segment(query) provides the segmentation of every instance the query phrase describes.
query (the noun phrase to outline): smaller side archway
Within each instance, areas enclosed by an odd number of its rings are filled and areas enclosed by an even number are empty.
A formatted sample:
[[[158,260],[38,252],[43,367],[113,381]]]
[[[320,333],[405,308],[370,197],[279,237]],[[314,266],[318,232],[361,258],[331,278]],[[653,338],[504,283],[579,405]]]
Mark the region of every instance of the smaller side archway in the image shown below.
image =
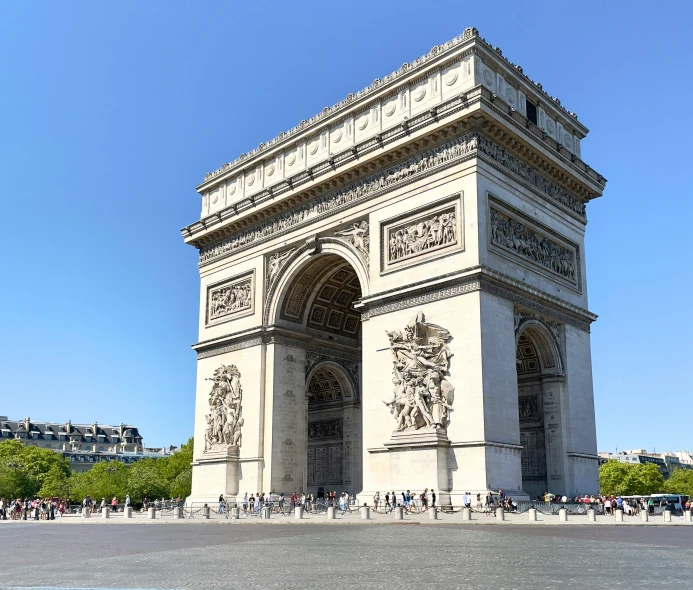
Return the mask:
[[[324,498],[327,493],[335,491],[339,494],[344,491],[354,494],[360,490],[361,482],[360,456],[361,426],[361,414],[360,393],[356,384],[343,368],[335,361],[321,361],[311,368],[306,379],[306,396],[308,400],[308,429],[306,458],[307,492],[319,499]]]
[[[523,490],[533,499],[547,492],[560,493],[563,489],[563,459],[561,413],[561,398],[564,379],[564,367],[560,349],[556,336],[540,319],[525,319],[519,325],[516,332],[516,361],[518,392],[518,414],[520,435]]]

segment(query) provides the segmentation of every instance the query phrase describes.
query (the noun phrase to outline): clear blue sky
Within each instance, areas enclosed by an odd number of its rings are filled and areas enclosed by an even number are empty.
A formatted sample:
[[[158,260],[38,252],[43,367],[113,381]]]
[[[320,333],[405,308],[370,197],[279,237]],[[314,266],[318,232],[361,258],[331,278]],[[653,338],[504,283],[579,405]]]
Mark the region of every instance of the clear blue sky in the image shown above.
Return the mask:
[[[0,414],[44,420],[137,424],[149,445],[178,444],[192,434],[195,356],[188,346],[197,340],[198,280],[195,249],[184,246],[178,229],[199,218],[200,200],[193,187],[210,171],[385,75],[472,25],[593,130],[582,146],[583,159],[610,180],[604,197],[588,205],[587,266],[591,309],[601,317],[591,331],[599,449],[645,447],[659,450],[691,448],[691,270],[691,137],[692,55],[690,42],[693,13],[688,2],[461,2],[361,1],[341,2],[54,2],[8,1],[0,3],[0,212],[2,244],[0,258]]]

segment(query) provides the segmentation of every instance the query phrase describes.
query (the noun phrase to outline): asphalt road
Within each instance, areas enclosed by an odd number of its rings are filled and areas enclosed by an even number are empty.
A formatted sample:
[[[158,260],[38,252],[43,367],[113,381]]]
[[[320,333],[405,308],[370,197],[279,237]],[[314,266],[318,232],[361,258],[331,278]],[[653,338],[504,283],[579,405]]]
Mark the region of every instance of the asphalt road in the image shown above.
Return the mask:
[[[471,525],[227,525],[214,523],[150,525],[105,525],[42,523],[4,523],[0,527],[3,549],[0,559],[0,588],[166,588],[343,590],[348,588],[406,590],[596,588],[693,588],[693,527],[613,527],[557,526],[527,527]]]

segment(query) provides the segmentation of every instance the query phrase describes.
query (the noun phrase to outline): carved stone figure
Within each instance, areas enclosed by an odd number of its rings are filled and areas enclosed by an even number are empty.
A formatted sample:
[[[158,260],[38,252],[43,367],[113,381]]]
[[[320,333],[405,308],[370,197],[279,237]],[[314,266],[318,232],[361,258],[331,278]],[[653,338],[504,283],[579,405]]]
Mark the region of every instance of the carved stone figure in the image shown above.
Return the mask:
[[[213,377],[207,380],[213,381],[209,401],[210,413],[206,415],[207,427],[205,431],[205,451],[211,450],[217,446],[240,446],[241,438],[241,429],[243,425],[242,412],[242,390],[240,382],[241,375],[235,365],[221,365],[214,373]]]
[[[281,252],[277,252],[271,255],[268,262],[266,281],[267,290],[271,286],[278,274],[290,255],[294,252],[294,248]]]
[[[419,219],[407,226],[394,228],[389,231],[389,252],[388,261],[392,262],[415,256],[440,247],[456,243],[456,217],[454,208],[426,218]]]
[[[369,259],[369,228],[367,220],[354,223],[350,228],[340,231],[334,233],[336,235],[346,239],[359,253],[367,263]]]
[[[250,309],[252,304],[252,290],[251,279],[248,279],[214,289],[210,292],[209,307],[209,319],[215,319],[241,311],[246,309]]]
[[[491,242],[556,273],[574,282],[577,281],[577,271],[574,251],[559,244],[535,232],[532,228],[492,207],[491,211]]]
[[[393,399],[385,404],[390,407],[397,424],[397,430],[417,430],[423,428],[444,429],[448,427],[454,396],[454,388],[447,378],[451,353],[447,344],[451,337],[449,332],[442,327],[425,322],[424,314],[420,312],[402,331],[387,332],[393,357],[393,382],[394,386]]]

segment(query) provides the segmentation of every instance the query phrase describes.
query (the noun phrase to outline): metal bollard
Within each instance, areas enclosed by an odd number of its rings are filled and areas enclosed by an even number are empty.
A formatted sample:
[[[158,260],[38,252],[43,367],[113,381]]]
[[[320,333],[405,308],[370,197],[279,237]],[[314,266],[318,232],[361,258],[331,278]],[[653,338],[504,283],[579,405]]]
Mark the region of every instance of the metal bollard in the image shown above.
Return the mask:
[[[615,518],[616,522],[623,522],[623,510],[617,509],[615,512]]]
[[[202,515],[203,519],[210,519],[210,511],[211,513],[209,506],[207,506],[205,505],[202,510]]]
[[[462,520],[468,521],[471,520],[471,510],[472,509],[464,507],[462,511]]]
[[[132,518],[132,516],[133,510],[131,506],[126,506],[124,509],[124,518],[128,518],[128,519]]]
[[[295,511],[295,520],[299,520],[303,519],[303,514],[304,508],[301,506],[296,506]]]
[[[685,512],[684,510],[684,522],[692,522],[691,513],[691,511],[690,510],[686,510]]]
[[[504,519],[504,510],[502,507],[498,507],[496,510],[496,520],[501,521],[505,520]]]
[[[649,515],[648,510],[644,509],[646,510],[641,510],[640,514],[641,516],[641,520],[644,522],[648,522],[649,520]]]
[[[155,507],[152,507],[148,508],[148,519],[156,519],[156,509]]]
[[[91,514],[90,508],[88,507],[83,507],[82,510],[82,514],[83,518],[90,518]]]
[[[173,508],[173,515],[174,519],[179,519],[183,518],[183,510],[181,507],[177,506]]]
[[[261,519],[265,520],[269,520],[271,517],[271,510],[269,506],[263,506],[262,511]]]
[[[438,518],[438,513],[437,508],[431,508],[429,512],[429,519],[432,520],[437,520]]]
[[[537,510],[534,508],[530,508],[528,511],[528,517],[530,521],[537,521]]]
[[[231,509],[231,518],[234,519],[239,519],[240,515],[240,509],[237,507],[235,507]]]
[[[332,506],[327,508],[327,519],[332,520],[330,519],[335,519],[336,515],[336,511],[335,507]]]
[[[594,509],[590,508],[587,511],[587,518],[588,522],[596,522],[596,512]]]
[[[366,506],[362,506],[360,510],[361,516],[361,520],[370,520],[370,507]]]
[[[110,517],[110,508],[108,507],[104,507],[102,510],[102,515],[101,513],[102,519],[109,519]]]
[[[564,522],[568,521],[568,514],[566,509],[562,507],[559,511],[559,521]]]
[[[667,510],[664,510],[663,513],[663,518],[664,522],[671,522],[671,511]]]
[[[403,520],[403,507],[399,506],[398,506],[394,508],[395,521],[396,520]]]

